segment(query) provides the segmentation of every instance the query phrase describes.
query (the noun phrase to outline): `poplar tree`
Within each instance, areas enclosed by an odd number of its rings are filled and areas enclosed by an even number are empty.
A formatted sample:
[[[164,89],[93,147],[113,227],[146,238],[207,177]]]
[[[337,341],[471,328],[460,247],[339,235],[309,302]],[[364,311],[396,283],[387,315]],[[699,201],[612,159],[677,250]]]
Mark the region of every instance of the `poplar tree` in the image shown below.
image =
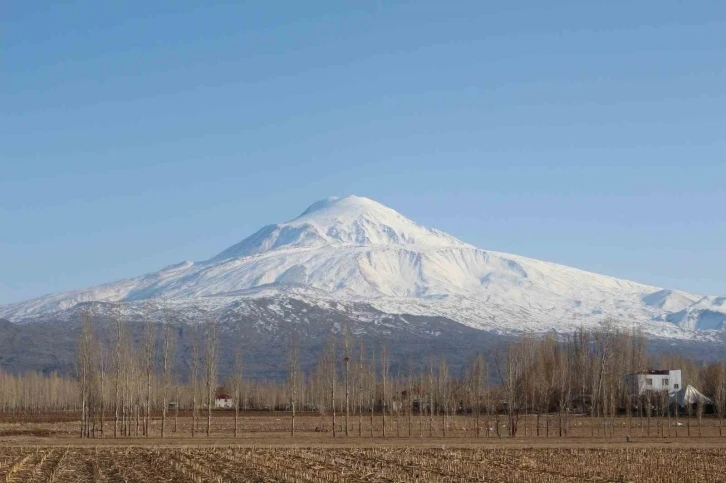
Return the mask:
[[[207,402],[207,421],[206,434],[208,438],[211,434],[212,412],[215,399],[218,369],[219,347],[219,329],[216,321],[211,319],[206,323],[205,338],[205,375]]]
[[[298,381],[300,366],[300,360],[299,347],[295,336],[293,336],[290,341],[287,363],[288,363],[288,378],[290,394],[291,419],[290,426],[290,432],[291,436],[295,436],[295,422],[297,398]]]

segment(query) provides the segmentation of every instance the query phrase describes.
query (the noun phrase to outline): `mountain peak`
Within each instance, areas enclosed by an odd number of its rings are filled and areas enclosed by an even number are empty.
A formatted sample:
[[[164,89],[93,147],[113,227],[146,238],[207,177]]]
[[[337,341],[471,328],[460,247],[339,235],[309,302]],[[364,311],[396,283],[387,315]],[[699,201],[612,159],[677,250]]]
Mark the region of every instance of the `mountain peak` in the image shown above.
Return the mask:
[[[310,222],[327,226],[347,222],[360,221],[364,219],[374,219],[383,222],[395,219],[404,220],[411,224],[416,224],[396,211],[380,203],[368,198],[352,195],[342,197],[332,196],[311,204],[301,215],[287,223],[296,224]]]
[[[295,219],[281,224],[267,226],[243,241],[214,257],[211,261],[219,261],[227,259],[253,255],[273,250],[290,249],[311,249],[324,247],[349,246],[411,245],[432,246],[469,246],[442,231],[421,226],[387,206],[365,197],[350,195],[343,197],[329,197],[314,203]]]
[[[347,213],[349,216],[355,213],[359,213],[366,210],[374,210],[395,211],[371,199],[354,195],[349,195],[344,197],[331,196],[316,202],[311,205],[300,215],[292,221],[295,221],[315,214],[335,212],[339,214]]]
[[[312,204],[300,215],[297,217],[299,218],[303,217],[312,213],[319,210],[323,209],[341,199],[336,196],[332,196],[316,202]]]

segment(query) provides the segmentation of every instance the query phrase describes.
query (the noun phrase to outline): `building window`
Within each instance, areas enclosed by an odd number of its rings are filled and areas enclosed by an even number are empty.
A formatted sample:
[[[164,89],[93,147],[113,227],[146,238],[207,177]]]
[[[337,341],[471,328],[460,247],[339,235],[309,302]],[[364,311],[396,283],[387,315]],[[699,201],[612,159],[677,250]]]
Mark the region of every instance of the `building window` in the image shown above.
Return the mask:
[[[653,384],[653,379],[651,378],[646,378],[645,381],[646,385],[650,385],[649,386]]]
[[[664,378],[662,382],[662,385],[666,386],[669,385],[669,380],[668,378]]]
[[[674,384],[674,389],[679,389],[679,384]]]

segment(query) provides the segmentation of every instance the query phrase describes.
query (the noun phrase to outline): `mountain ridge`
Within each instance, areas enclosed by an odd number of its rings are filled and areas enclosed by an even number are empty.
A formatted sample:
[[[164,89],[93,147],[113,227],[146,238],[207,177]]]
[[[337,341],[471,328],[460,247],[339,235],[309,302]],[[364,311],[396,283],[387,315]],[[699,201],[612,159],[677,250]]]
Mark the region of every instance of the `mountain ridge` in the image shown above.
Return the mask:
[[[17,323],[50,319],[81,304],[94,302],[135,304],[164,299],[195,313],[197,305],[212,313],[220,313],[237,300],[256,297],[255,290],[262,288],[268,293],[297,297],[313,303],[335,301],[345,305],[364,304],[385,313],[444,317],[477,329],[503,332],[565,330],[598,324],[607,317],[616,320],[624,327],[640,329],[653,337],[696,339],[726,328],[726,304],[723,297],[707,297],[637,283],[516,255],[480,249],[439,230],[421,226],[392,209],[367,198],[350,196],[318,200],[291,221],[269,225],[206,261],[176,263],[156,272],[86,289],[44,296],[24,302],[0,306],[0,316]]]

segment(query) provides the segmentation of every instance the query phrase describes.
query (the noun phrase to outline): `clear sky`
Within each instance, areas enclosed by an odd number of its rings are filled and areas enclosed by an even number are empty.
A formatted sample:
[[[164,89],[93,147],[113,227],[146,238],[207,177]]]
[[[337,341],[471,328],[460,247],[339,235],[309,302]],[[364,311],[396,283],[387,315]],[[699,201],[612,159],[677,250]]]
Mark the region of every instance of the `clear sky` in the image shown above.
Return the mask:
[[[207,259],[266,224],[292,219],[314,201],[332,195],[356,194],[373,198],[424,224],[435,226],[482,248],[515,253],[655,285],[726,296],[726,4],[722,1],[415,1],[161,2],[130,1],[5,2],[1,16],[0,143],[0,304],[139,275],[179,261]]]

